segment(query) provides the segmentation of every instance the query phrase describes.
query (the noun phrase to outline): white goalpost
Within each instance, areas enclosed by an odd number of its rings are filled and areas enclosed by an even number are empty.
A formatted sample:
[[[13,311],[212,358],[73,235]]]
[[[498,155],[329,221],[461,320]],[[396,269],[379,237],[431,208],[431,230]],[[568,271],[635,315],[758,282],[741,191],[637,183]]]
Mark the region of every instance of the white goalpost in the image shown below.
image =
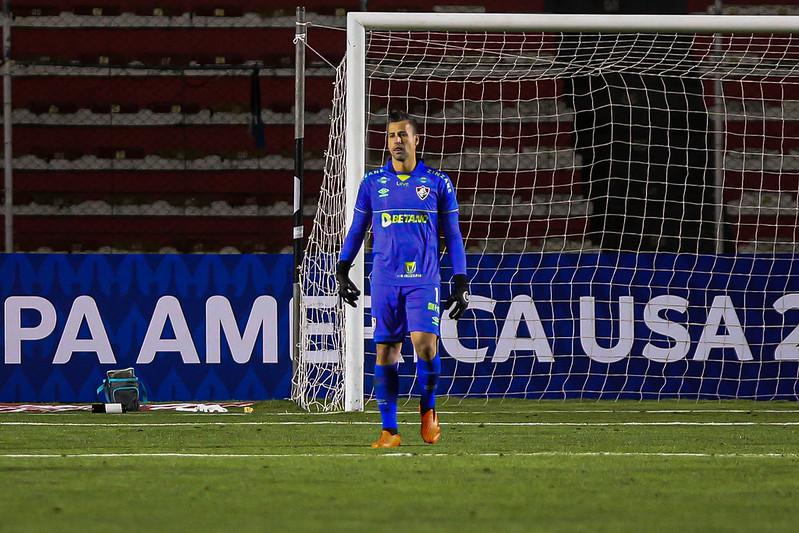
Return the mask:
[[[690,398],[796,399],[799,392],[799,210],[799,35],[799,17],[385,13],[349,13],[346,57],[338,71],[319,207],[301,268],[300,355],[293,382],[293,398],[306,409],[360,411],[370,394],[374,347],[368,320],[370,256],[368,241],[352,266],[351,276],[364,294],[354,310],[336,299],[334,269],[362,175],[386,161],[384,125],[390,109],[407,110],[420,124],[422,159],[452,176],[458,195],[473,296],[467,315],[457,323],[441,317],[442,376],[438,393],[457,397],[629,399]],[[413,366],[401,365],[401,393],[414,394]],[[444,253],[442,292],[446,297],[451,273]],[[413,351],[407,342],[402,353],[408,363]]]

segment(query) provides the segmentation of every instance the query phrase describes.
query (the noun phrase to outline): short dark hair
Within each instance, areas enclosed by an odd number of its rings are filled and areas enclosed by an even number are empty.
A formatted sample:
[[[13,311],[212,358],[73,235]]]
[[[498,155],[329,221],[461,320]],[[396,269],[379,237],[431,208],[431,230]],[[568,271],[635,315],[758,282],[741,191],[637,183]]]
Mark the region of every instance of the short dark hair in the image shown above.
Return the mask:
[[[404,121],[408,121],[411,126],[412,126],[414,133],[418,132],[418,124],[407,112],[398,110],[392,110],[389,112],[388,123]]]

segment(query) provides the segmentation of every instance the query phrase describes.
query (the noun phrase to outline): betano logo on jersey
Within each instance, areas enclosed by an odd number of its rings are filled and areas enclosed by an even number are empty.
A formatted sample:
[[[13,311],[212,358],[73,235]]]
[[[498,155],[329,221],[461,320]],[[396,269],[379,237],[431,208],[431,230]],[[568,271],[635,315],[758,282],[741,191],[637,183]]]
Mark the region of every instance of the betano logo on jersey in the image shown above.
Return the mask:
[[[429,218],[429,214],[392,214],[384,211],[381,215],[381,226],[385,228],[393,224],[424,224],[428,222]]]

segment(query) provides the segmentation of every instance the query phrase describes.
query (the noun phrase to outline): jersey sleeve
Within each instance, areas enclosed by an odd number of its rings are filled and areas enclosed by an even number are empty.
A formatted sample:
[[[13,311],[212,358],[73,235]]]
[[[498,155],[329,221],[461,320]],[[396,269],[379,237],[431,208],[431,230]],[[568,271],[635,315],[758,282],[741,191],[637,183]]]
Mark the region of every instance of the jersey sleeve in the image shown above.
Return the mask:
[[[452,265],[454,274],[466,274],[466,260],[464,244],[459,225],[459,218],[458,214],[459,208],[454,187],[449,177],[445,175],[439,184],[438,205],[439,219]]]
[[[466,275],[467,271],[465,249],[461,232],[460,231],[458,213],[457,210],[444,214],[440,218],[448,253],[453,267],[453,275],[461,274]]]
[[[372,212],[370,196],[370,187],[368,179],[364,179],[361,183],[356,200],[352,224],[345,238],[340,255],[340,261],[352,261],[358,253],[371,221]]]
[[[364,178],[360,185],[355,204],[355,211],[357,211],[371,216],[372,212],[370,191],[371,193],[370,179]]]
[[[442,178],[439,182],[438,191],[438,212],[442,214],[456,212],[457,214],[459,208],[454,187],[449,177],[444,174]]]

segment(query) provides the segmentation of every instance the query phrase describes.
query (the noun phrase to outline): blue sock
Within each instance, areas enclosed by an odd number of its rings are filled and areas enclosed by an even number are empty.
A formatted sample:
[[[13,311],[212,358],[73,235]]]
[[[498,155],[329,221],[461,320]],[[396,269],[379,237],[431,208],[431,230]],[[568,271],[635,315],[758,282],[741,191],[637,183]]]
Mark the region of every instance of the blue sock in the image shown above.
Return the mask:
[[[383,429],[396,433],[398,425],[397,420],[397,406],[399,382],[398,369],[400,363],[396,363],[389,365],[376,365],[374,372],[374,385],[376,398],[381,416]]]
[[[430,361],[426,361],[421,358],[417,358],[417,378],[421,391],[420,406],[423,415],[427,410],[435,408],[435,393],[438,380],[441,370],[441,363],[440,356],[438,354]]]

